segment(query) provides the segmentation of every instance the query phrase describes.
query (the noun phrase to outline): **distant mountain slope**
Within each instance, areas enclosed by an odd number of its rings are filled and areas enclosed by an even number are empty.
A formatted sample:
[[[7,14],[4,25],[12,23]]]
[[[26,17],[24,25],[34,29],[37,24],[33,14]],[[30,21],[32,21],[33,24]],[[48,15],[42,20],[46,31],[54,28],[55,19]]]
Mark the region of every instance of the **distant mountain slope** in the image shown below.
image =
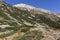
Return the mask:
[[[12,36],[13,34],[18,33],[19,34],[19,32],[24,32],[25,33],[25,32],[32,31],[32,30],[38,30],[38,31],[41,31],[43,33],[43,35],[46,35],[47,36],[48,35],[50,37],[51,36],[51,38],[56,39],[60,36],[59,28],[60,29],[60,17],[58,17],[56,14],[54,14],[54,12],[51,12],[43,9],[38,9],[38,8],[32,7],[32,9],[30,8],[31,6],[30,7],[25,7],[26,5],[24,7],[21,6],[21,7],[18,7],[18,6],[17,7],[11,6],[8,4],[4,2],[0,2],[0,38],[5,38],[6,37]],[[58,30],[58,31],[56,31],[54,29]],[[53,32],[51,30],[53,30]],[[58,32],[57,34],[56,32]],[[54,34],[56,35],[54,36]],[[27,34],[24,34],[27,35]],[[17,35],[20,36],[20,35]],[[29,9],[29,10],[28,10]],[[58,35],[59,35],[59,36]],[[56,37],[55,37],[56,36]]]

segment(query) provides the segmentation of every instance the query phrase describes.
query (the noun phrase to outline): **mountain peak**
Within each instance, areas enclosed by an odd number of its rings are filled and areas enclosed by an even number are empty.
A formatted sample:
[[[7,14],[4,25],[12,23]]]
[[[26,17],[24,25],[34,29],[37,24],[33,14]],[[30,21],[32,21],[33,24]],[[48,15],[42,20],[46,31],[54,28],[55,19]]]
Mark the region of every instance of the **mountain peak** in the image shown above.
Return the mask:
[[[22,3],[18,4],[12,6],[16,7],[24,7],[32,9],[35,8],[35,7]]]
[[[18,7],[16,8],[21,9],[23,8],[25,10],[31,11],[32,10],[41,11],[46,13],[50,13],[51,11],[43,9],[44,8],[37,8],[33,6],[22,3],[18,4],[12,6],[14,7]]]

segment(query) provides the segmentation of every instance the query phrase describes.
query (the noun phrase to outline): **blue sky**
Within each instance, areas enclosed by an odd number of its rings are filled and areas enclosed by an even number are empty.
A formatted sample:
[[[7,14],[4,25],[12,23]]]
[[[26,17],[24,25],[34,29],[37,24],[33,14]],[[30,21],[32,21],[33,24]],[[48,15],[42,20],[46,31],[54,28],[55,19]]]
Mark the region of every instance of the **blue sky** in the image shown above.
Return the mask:
[[[49,10],[60,13],[60,0],[3,0],[6,2],[10,4],[10,5],[14,5],[17,4],[22,3],[34,6],[40,8],[41,8]]]

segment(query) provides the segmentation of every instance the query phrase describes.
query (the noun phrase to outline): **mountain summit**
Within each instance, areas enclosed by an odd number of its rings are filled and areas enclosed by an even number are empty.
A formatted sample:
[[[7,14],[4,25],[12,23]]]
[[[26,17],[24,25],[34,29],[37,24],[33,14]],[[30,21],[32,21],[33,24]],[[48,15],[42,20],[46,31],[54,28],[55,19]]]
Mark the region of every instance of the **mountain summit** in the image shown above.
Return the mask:
[[[34,7],[26,4],[21,3],[21,4],[12,5],[15,7],[24,7],[32,9],[36,7]]]
[[[0,37],[1,39],[0,40],[57,40],[58,39],[59,40],[60,36],[60,30],[59,32],[60,28],[60,17],[58,17],[58,16],[53,13],[55,12],[45,11],[43,10],[38,8],[32,7],[28,5],[24,4],[19,4],[19,6],[17,5],[18,6],[14,5],[16,6],[12,6],[4,2],[0,2]],[[21,5],[21,6],[20,7],[20,5]]]
[[[40,11],[38,10],[45,12],[52,12],[41,8],[37,8],[33,6],[32,6],[25,4],[21,3],[19,4],[13,5],[13,7],[15,7],[26,10],[31,11],[31,10],[35,10]]]

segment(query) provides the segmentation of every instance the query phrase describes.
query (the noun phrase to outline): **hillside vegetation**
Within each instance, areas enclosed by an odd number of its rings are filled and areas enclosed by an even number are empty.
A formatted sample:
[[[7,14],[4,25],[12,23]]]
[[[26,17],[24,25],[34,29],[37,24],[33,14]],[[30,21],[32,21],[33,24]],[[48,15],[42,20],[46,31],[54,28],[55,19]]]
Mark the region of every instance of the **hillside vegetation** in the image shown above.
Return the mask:
[[[50,12],[46,13],[43,13],[45,12],[39,11],[39,12],[35,10],[30,12],[31,11],[26,10],[22,10],[15,7],[13,7],[10,5],[4,2],[0,2],[0,38],[3,38],[1,39],[14,35],[15,33],[19,33],[20,32],[21,33],[22,32],[26,33],[22,36],[18,35],[20,36],[16,37],[16,40],[41,40],[41,39],[43,35],[41,34],[46,32],[42,31],[45,30],[47,33],[48,31],[47,32],[46,30],[51,28],[52,29],[56,29],[56,30],[60,29],[60,17],[59,17],[53,13],[52,12],[48,13]],[[12,39],[15,40],[15,38]],[[50,15],[50,13],[51,13],[51,14]],[[46,28],[48,29],[45,29]],[[34,30],[34,31],[33,32],[33,30]],[[38,31],[37,32],[37,30],[38,30]],[[42,29],[42,30],[41,30],[41,29]]]

